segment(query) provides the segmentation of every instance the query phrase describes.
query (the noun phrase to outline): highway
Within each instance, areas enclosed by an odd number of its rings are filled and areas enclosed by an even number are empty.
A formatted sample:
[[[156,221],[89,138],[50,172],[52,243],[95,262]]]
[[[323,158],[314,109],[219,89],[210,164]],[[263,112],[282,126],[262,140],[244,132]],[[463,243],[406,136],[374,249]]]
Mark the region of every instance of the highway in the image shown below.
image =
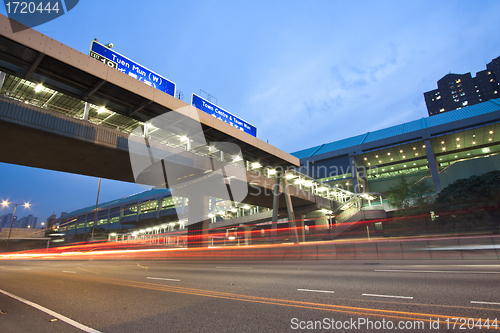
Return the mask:
[[[220,261],[198,262],[152,261],[95,261],[3,260],[0,264],[0,332],[213,332],[289,332],[298,331],[381,332],[408,331],[425,332],[485,331],[494,329],[500,314],[500,264],[496,261],[450,261],[393,260],[377,261],[358,260],[318,261]]]

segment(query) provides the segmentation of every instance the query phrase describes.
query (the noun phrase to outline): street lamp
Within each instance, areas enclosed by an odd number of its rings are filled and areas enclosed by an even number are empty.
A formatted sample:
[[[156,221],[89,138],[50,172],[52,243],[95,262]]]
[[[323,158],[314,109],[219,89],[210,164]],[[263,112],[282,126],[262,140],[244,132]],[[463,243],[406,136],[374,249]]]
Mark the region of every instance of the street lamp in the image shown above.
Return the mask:
[[[9,233],[8,238],[6,244],[6,251],[7,251],[10,239],[15,215],[18,203],[12,203],[15,205],[14,210],[11,221]],[[4,207],[8,207],[9,203],[10,204],[7,200],[3,200],[2,205]],[[25,202],[23,206],[26,208],[30,208],[30,204],[26,202]]]
[[[97,193],[95,210],[94,217],[94,221],[92,227],[91,237],[91,241],[95,240],[94,239],[95,226],[97,222],[97,218],[98,204],[100,189],[101,182],[101,178],[99,178],[98,189]]]

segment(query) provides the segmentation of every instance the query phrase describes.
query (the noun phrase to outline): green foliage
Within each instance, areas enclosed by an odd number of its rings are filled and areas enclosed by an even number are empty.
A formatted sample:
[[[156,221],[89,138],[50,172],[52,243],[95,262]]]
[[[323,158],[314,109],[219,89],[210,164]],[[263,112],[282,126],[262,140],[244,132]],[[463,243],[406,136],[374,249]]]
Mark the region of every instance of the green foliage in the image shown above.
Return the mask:
[[[431,203],[428,194],[433,190],[426,182],[422,181],[412,184],[408,183],[405,177],[402,177],[396,185],[389,188],[387,199],[388,203],[392,206],[396,207],[401,210],[397,212],[396,215],[406,215],[408,208],[415,207],[421,207]]]
[[[461,208],[481,206],[486,206],[500,202],[500,170],[496,170],[479,176],[472,176],[466,179],[460,179],[455,181],[454,183],[443,189],[436,199],[435,203],[439,204],[446,205],[452,208]]]
[[[436,221],[440,226],[453,231],[464,231],[491,230],[499,227],[500,211],[500,171],[496,170],[479,176],[472,176],[466,179],[459,179],[441,191],[435,201],[437,205],[436,210],[439,216]]]

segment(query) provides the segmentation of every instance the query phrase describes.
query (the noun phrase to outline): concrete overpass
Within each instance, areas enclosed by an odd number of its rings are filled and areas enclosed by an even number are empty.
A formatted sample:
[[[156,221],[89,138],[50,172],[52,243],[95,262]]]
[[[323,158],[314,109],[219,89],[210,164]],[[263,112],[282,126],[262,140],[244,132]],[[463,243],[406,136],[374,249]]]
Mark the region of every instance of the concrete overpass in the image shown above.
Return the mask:
[[[130,162],[128,140],[130,133],[153,118],[189,106],[180,100],[141,82],[32,29],[19,33],[11,33],[7,16],[0,15],[0,72],[1,94],[0,105],[0,162],[15,164],[131,182],[135,181]],[[276,202],[271,201],[275,178],[263,171],[272,168],[287,170],[299,166],[299,159],[294,157],[199,110],[195,110],[196,115],[185,115],[200,122],[203,134],[208,142],[232,143],[240,147],[245,167],[245,173],[249,192],[260,190],[259,195],[249,195],[242,201],[250,204],[284,210],[290,215],[290,208],[294,207],[303,213],[319,209],[336,210],[356,194],[324,186],[304,176],[294,172],[294,182],[282,188]],[[194,151],[183,145],[181,138],[177,138],[165,148],[173,153],[182,154],[190,159],[192,164],[205,164],[210,157],[208,152]]]

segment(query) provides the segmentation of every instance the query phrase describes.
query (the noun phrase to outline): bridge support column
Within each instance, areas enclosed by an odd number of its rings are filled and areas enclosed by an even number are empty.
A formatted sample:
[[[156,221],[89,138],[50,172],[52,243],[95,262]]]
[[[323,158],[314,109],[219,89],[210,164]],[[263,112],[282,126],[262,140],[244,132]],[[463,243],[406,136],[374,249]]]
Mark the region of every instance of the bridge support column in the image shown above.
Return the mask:
[[[5,80],[6,75],[5,72],[0,72],[0,89],[2,88]]]
[[[252,228],[250,227],[244,227],[243,225],[244,233],[245,245],[247,246],[251,244],[251,232]]]
[[[188,248],[201,247],[209,247],[208,237],[209,217],[208,219],[209,207],[209,196],[197,196],[195,197],[190,197],[189,200],[188,216],[187,237],[187,244]]]
[[[297,229],[295,226],[295,216],[292,203],[290,194],[288,193],[287,186],[287,182],[286,177],[281,177],[283,185],[283,187],[285,198],[287,210],[289,223],[290,235],[293,240],[294,243],[297,244],[299,243],[299,239],[297,231]]]
[[[299,242],[305,242],[305,226],[304,215],[300,215],[296,218],[298,218],[296,221],[296,229],[298,233],[298,238]]]
[[[289,223],[290,235],[296,245],[299,243],[299,239],[296,227],[295,226],[295,217],[291,197],[287,189],[287,182],[286,178],[279,171],[276,175],[273,191],[273,209],[272,226],[271,235],[272,243],[276,243],[277,230],[277,226],[279,203],[280,187],[280,183],[282,184],[287,210]]]
[[[430,139],[428,139],[424,141],[426,152],[428,162],[436,192],[436,193],[440,193],[442,189],[441,183],[440,181],[438,168],[436,159],[433,150]]]
[[[272,223],[271,238],[271,242],[274,243],[276,242],[277,232],[278,211],[279,209],[280,180],[281,174],[279,173],[276,174],[275,182],[273,188],[273,204]]]
[[[359,193],[363,191],[360,191],[360,184],[358,176],[357,165],[356,161],[354,156],[349,156],[349,160],[351,172],[351,179],[353,187],[353,192],[355,193]]]
[[[91,103],[86,102],[85,101],[84,108],[83,119],[86,120],[90,119],[89,118],[90,104]]]

